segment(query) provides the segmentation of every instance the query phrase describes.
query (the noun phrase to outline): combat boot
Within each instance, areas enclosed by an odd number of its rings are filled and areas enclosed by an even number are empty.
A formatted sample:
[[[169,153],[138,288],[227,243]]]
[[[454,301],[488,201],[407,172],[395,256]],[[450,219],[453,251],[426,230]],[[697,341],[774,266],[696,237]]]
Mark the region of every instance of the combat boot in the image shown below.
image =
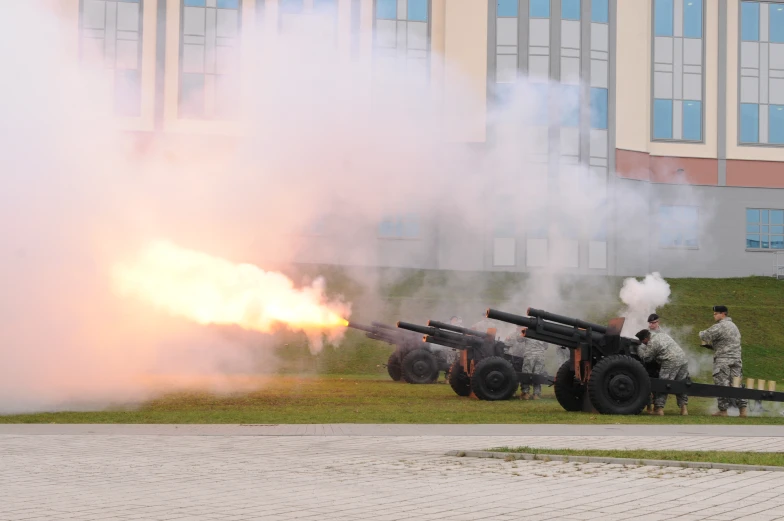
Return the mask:
[[[539,400],[540,398],[540,396],[535,394],[530,398],[533,400]]]
[[[649,403],[646,407],[646,411],[647,413],[652,414],[653,412],[653,405]]]
[[[664,414],[663,407],[657,407],[659,406],[655,407],[652,413],[650,414],[654,415],[663,416]]]
[[[680,408],[680,414],[683,416],[688,416],[688,412],[687,407],[686,405],[682,405]]]
[[[739,417],[746,418],[747,416],[747,409],[746,407],[742,407],[740,408],[739,409]]]
[[[528,400],[530,396],[528,393],[522,393],[520,397],[521,400]]]
[[[712,414],[712,416],[719,417],[727,417],[728,415],[727,411],[725,410],[720,410],[715,413]]]

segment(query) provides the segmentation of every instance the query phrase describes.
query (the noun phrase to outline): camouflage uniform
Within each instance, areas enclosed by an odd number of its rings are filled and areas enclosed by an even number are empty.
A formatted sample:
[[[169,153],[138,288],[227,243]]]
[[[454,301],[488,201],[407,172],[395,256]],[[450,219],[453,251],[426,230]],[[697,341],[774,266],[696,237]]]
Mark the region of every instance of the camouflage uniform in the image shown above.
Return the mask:
[[[733,377],[742,378],[741,334],[731,318],[727,317],[719,321],[708,329],[699,333],[700,339],[712,347],[714,354],[713,377],[715,385],[730,386]],[[747,401],[743,399],[718,398],[718,406],[720,411],[725,411],[734,403],[739,408],[747,407]]]
[[[647,345],[640,345],[637,352],[640,357],[646,362],[657,362],[662,365],[659,374],[659,378],[669,380],[682,380],[689,377],[688,366],[688,361],[685,354],[678,344],[667,334],[659,331],[656,335],[652,335]],[[664,408],[667,398],[667,393],[656,393],[654,397],[654,406]],[[679,407],[688,404],[688,396],[678,394],[677,403]]]
[[[558,346],[556,350],[556,354],[558,362],[558,367],[562,366],[566,362],[570,359],[570,352],[569,348],[562,347]]]
[[[523,362],[522,373],[539,374],[537,375],[545,374],[544,359],[544,355],[549,345],[544,342],[523,337],[519,337],[518,342],[522,342],[523,346]],[[541,384],[533,384],[533,393],[536,397],[541,395]],[[521,388],[523,394],[528,394],[530,386],[524,383]]]

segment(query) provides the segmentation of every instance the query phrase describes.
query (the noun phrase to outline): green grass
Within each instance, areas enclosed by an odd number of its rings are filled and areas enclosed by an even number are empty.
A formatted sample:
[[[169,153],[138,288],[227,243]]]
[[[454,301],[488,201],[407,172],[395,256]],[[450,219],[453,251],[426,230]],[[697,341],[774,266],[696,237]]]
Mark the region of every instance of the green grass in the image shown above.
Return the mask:
[[[783,424],[782,416],[755,417],[742,420],[736,417],[715,418],[708,415],[708,408],[716,400],[692,399],[690,406],[691,417],[679,417],[674,399],[669,400],[663,417],[643,416],[610,416],[595,414],[565,412],[553,397],[551,388],[544,387],[543,400],[490,402],[456,396],[448,385],[442,383],[431,385],[413,385],[367,376],[292,377],[273,376],[257,380],[257,390],[227,395],[217,395],[204,392],[189,392],[168,394],[133,408],[116,406],[93,412],[67,412],[0,416],[0,423],[273,423],[416,423],[439,424],[474,423],[501,424],[527,423],[588,424]]]
[[[493,452],[523,453],[545,455],[584,456],[623,458],[638,460],[655,460],[720,463],[749,465],[772,466],[784,466],[784,452],[748,452],[702,451],[650,450],[588,450],[535,448],[523,446],[525,447],[502,447],[486,449]]]

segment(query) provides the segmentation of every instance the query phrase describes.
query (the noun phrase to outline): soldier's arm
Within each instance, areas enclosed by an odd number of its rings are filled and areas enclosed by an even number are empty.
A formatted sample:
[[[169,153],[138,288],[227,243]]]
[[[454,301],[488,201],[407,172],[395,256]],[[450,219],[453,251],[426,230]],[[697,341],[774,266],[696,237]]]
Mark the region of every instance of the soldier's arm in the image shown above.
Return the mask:
[[[703,342],[703,346],[708,348],[713,349],[712,345],[716,339],[720,330],[720,325],[717,323],[712,326],[706,330],[699,333],[700,338]]]

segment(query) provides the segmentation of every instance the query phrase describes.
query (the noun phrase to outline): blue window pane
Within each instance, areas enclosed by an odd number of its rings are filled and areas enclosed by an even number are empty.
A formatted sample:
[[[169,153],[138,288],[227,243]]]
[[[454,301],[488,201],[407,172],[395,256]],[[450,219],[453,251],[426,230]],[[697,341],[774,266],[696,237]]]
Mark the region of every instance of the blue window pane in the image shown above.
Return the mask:
[[[769,232],[769,226],[761,226],[761,233],[766,234],[770,233]]]
[[[569,20],[580,20],[580,0],[561,0],[561,18]]]
[[[591,128],[598,129],[608,129],[608,90],[601,88],[595,88],[591,87]]]
[[[530,17],[539,18],[549,18],[550,14],[550,0],[530,0],[529,11]]]
[[[746,213],[746,217],[747,223],[759,223],[760,219],[759,210],[753,209],[747,209]]]
[[[697,101],[683,101],[682,105],[683,109],[683,127],[682,131],[683,139],[698,141],[702,139],[701,132],[702,121],[701,106],[701,102]]]
[[[407,16],[407,20],[412,21],[419,21],[424,22],[428,20],[428,0],[408,0]]]
[[[773,234],[784,234],[784,226],[771,226],[770,229],[770,233]]]
[[[683,33],[685,38],[702,38],[702,17],[703,9],[702,0],[684,0],[683,7]]]
[[[239,0],[217,0],[217,7],[219,8],[234,9],[238,9],[239,7]]]
[[[747,242],[746,247],[749,248],[760,248],[760,236],[758,235],[747,235],[747,239],[746,240]]]
[[[768,224],[769,222],[769,210],[761,210],[760,213],[760,222],[763,224]]]
[[[381,19],[388,19],[393,20],[397,18],[397,0],[376,0],[376,18]]]
[[[744,41],[759,41],[760,23],[760,7],[758,2],[742,2],[741,7],[741,39]]]
[[[769,248],[769,237],[767,236],[761,236],[761,241],[760,248],[767,249]]]
[[[673,104],[672,100],[655,99],[654,102],[654,120],[653,139],[672,139],[673,123]]]
[[[184,0],[184,5],[187,6],[205,7],[206,5],[206,1],[204,0]]]
[[[769,142],[773,144],[784,144],[784,105],[769,105]]]
[[[757,143],[759,140],[759,106],[756,104],[741,104],[740,109],[740,141],[746,143]]]
[[[609,11],[608,0],[592,0],[591,5],[591,21],[599,23],[608,23],[609,19]]]
[[[770,210],[770,224],[780,224],[778,225],[784,224],[784,210]],[[784,233],[784,232],[773,232],[776,233]]]
[[[338,4],[338,0],[314,0],[313,5],[314,9],[321,12],[330,11],[336,11]]]
[[[518,0],[497,0],[497,17],[518,17]]]
[[[578,127],[580,118],[580,86],[562,85],[561,90],[559,104],[561,112],[561,126],[566,127]]]
[[[280,8],[282,12],[287,13],[299,13],[303,11],[303,0],[280,0]]]
[[[771,236],[770,239],[770,248],[773,249],[784,249],[784,236]]]
[[[769,42],[784,43],[784,4],[775,4],[771,3],[769,6]]]
[[[673,36],[673,17],[674,13],[673,0],[655,0],[654,27],[655,36]]]
[[[759,233],[760,230],[758,229],[761,228],[757,225],[747,225],[747,233]]]
[[[407,214],[401,223],[400,236],[408,238],[415,238],[419,236],[419,220],[417,215],[411,214]]]

